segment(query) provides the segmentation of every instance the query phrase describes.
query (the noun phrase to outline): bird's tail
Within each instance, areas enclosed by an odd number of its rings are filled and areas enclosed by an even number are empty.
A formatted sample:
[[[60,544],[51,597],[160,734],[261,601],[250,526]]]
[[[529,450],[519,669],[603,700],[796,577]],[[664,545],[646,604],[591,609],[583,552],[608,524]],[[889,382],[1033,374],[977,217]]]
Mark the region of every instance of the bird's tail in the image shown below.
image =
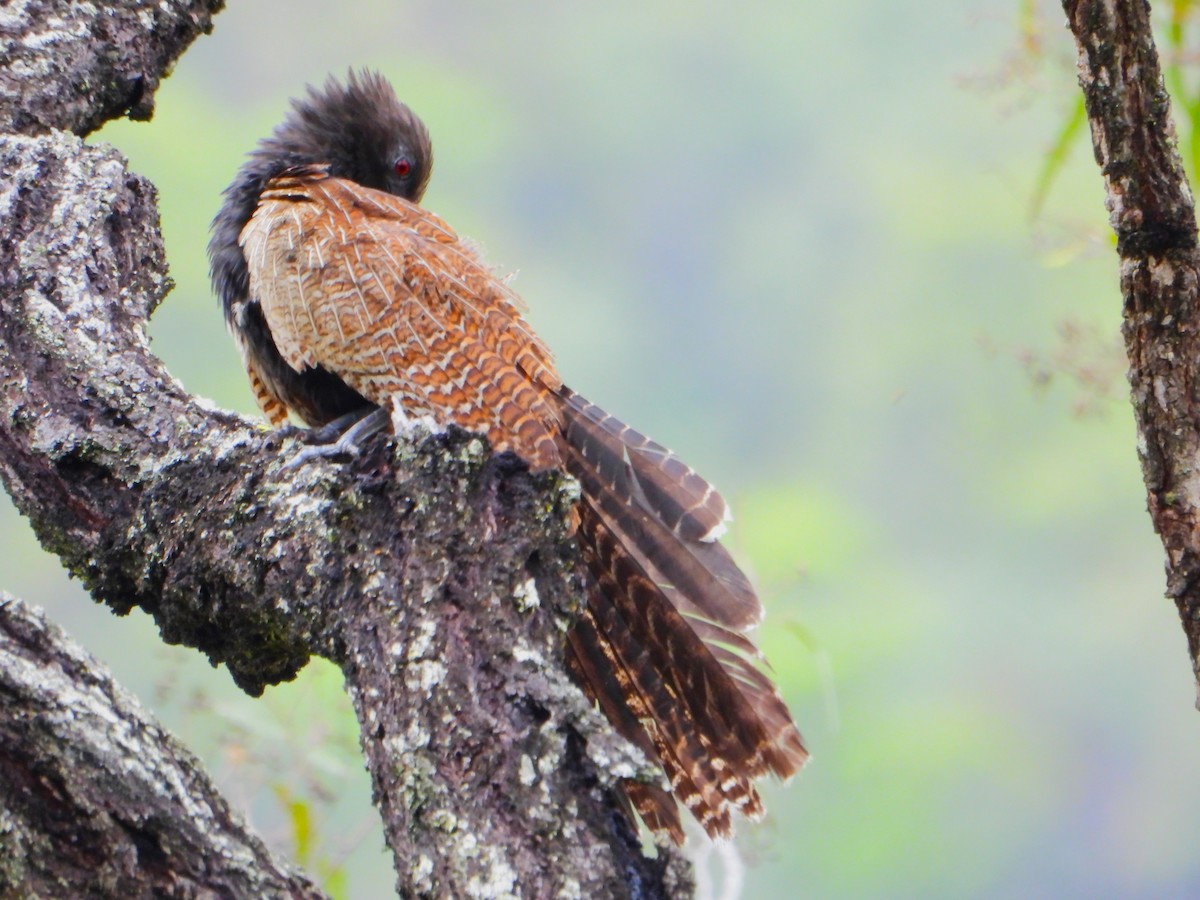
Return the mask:
[[[753,782],[769,772],[785,779],[796,773],[809,755],[777,688],[763,672],[764,658],[745,634],[762,619],[762,605],[742,572],[717,540],[729,515],[717,491],[670,452],[563,387],[563,454],[567,470],[582,483],[579,536],[591,579],[585,612],[568,640],[571,668],[619,732],[663,766],[673,794],[714,838],[730,836],[734,810],[753,820],[765,812]],[[658,786],[629,782],[625,790],[647,826],[682,843],[683,833],[676,803]]]

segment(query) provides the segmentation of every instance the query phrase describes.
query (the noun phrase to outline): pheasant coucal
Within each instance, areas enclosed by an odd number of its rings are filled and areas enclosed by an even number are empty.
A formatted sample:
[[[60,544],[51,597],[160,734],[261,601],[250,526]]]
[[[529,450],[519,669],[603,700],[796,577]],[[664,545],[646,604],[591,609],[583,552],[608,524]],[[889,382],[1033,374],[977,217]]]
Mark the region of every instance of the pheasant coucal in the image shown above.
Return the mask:
[[[733,810],[754,819],[764,812],[753,782],[770,771],[786,780],[808,759],[801,737],[778,691],[761,669],[762,656],[745,634],[762,620],[763,608],[747,579],[718,542],[729,513],[716,490],[665,448],[619,422],[563,385],[547,348],[523,319],[521,300],[446,223],[418,205],[429,178],[433,156],[427,130],[380,75],[363,71],[295,100],[284,122],[248,156],[212,226],[212,278],[262,412],[278,427],[291,412],[310,426],[339,428],[356,419],[451,423],[486,435],[495,451],[513,451],[535,469],[562,467],[582,484],[577,535],[589,574],[585,609],[566,641],[569,669],[619,732],[662,765],[674,795],[713,837],[731,835]],[[683,841],[677,804],[661,787],[627,781],[625,791],[649,828]]]

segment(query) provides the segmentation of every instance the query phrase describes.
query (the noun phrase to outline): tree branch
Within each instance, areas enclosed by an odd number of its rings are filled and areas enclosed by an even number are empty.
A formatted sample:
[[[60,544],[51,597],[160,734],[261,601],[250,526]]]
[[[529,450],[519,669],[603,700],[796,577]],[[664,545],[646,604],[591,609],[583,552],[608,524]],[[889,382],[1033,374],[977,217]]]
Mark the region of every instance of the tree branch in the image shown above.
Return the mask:
[[[1065,0],[1064,6],[1078,49],[1079,81],[1084,94],[1096,158],[1104,178],[1111,224],[1117,236],[1126,343],[1139,449],[1151,517],[1166,549],[1167,592],[1177,605],[1188,641],[1194,671],[1200,685],[1200,464],[1200,383],[1195,376],[1200,353],[1200,269],[1194,203],[1177,149],[1169,98],[1164,86],[1150,24],[1150,9],[1145,0]]]
[[[194,757],[176,743],[111,678],[96,661],[37,613],[0,591],[0,769],[0,896],[200,896],[318,898],[326,896],[311,883],[272,857],[263,844],[227,806]]]
[[[51,131],[40,136],[0,136],[0,216],[6,224],[0,239],[0,478],[41,539],[96,596],[120,613],[138,605],[153,615],[166,641],[198,647],[252,695],[295,674],[313,652],[340,664],[362,728],[363,746],[403,894],[657,896],[690,891],[687,866],[673,850],[645,858],[614,789],[616,777],[660,777],[600,719],[563,672],[561,643],[576,603],[574,542],[565,525],[575,485],[557,474],[531,475],[513,458],[491,458],[482,441],[459,431],[414,442],[379,440],[351,465],[323,463],[282,471],[295,443],[188,397],[146,347],[144,322],[168,289],[152,185],[129,173],[115,151],[88,147],[67,132]],[[90,106],[58,120],[82,131],[113,111],[107,93]],[[22,119],[9,94],[0,96],[0,120],[40,133],[45,117]],[[61,81],[41,90],[74,96],[75,86]],[[86,4],[57,3],[63,17]],[[91,51],[100,55],[119,52],[110,42]],[[0,86],[14,76],[11,56]],[[165,4],[182,14],[192,5]]]
[[[224,7],[224,0],[104,0],[100,2],[62,2],[58,0],[16,0],[0,5],[0,132],[36,134],[59,128],[84,136],[109,120],[123,116],[147,121],[153,113],[153,98],[162,77],[197,35],[211,32],[213,16]]]

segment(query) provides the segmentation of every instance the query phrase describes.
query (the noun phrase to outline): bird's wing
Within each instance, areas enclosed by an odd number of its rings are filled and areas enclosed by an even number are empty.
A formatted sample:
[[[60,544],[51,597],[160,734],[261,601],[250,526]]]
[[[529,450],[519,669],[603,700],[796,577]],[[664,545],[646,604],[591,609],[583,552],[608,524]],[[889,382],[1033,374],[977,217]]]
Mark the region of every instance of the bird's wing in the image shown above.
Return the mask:
[[[281,355],[296,370],[321,365],[373,402],[413,418],[429,417],[441,426],[452,423],[488,435],[496,449],[513,449],[538,468],[559,464],[553,434],[557,427],[558,405],[553,395],[562,387],[548,350],[524,321],[515,295],[442,220],[403,199],[330,177],[317,167],[290,172],[270,182],[240,239],[250,273],[251,294],[258,300]]]

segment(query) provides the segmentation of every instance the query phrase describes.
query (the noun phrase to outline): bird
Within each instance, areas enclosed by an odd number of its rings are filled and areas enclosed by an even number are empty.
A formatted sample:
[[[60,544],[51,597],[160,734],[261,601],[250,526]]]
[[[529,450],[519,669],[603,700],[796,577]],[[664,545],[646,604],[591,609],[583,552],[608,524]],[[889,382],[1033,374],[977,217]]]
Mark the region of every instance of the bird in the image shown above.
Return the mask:
[[[708,482],[670,451],[586,400],[563,383],[549,350],[524,319],[525,303],[476,249],[421,203],[433,166],[429,131],[378,71],[352,70],[294,99],[282,122],[248,154],[213,221],[209,251],[212,281],[259,407],[272,426],[284,426],[292,414],[316,433],[349,447],[370,431],[425,421],[443,430],[452,425],[486,436],[494,452],[512,452],[534,471],[561,469],[582,487],[573,525],[586,572],[583,609],[565,638],[566,669],[619,733],[661,766],[666,782],[622,781],[625,800],[654,835],[683,844],[682,804],[711,838],[731,838],[736,815],[757,820],[766,813],[755,782],[769,774],[788,781],[809,759],[801,734],[749,632],[763,619],[763,603],[719,539],[730,517],[726,502]]]

